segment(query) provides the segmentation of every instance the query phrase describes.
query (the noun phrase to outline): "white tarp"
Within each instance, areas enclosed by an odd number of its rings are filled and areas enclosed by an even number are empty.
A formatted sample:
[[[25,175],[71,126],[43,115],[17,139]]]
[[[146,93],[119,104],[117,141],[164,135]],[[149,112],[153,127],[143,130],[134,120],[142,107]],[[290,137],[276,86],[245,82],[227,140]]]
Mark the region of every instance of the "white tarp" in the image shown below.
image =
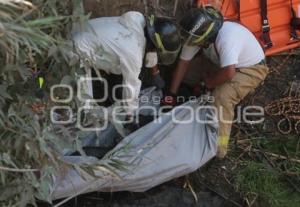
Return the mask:
[[[110,157],[128,163],[128,171],[117,171],[120,178],[102,172],[104,171],[99,168],[93,172],[100,177],[96,178],[80,170],[69,169],[64,176],[60,175],[55,176],[53,190],[52,198],[57,199],[95,191],[102,191],[106,192],[123,191],[142,192],[163,183],[190,173],[196,170],[202,166],[216,155],[217,147],[217,135],[218,123],[216,119],[214,110],[206,105],[203,101],[191,101],[181,106],[173,109],[172,113],[165,114],[155,121],[147,125],[125,138],[110,152],[103,158],[102,163]],[[99,165],[99,160],[92,157],[75,157],[67,156],[63,158],[68,162],[80,164],[91,164],[95,166]]]
[[[123,79],[123,85],[131,89],[132,90],[123,90],[123,98],[129,100],[125,103],[128,111],[133,111],[138,108],[138,97],[141,86],[141,82],[138,78],[142,67],[146,44],[145,34],[144,36],[145,18],[141,13],[132,11],[124,14],[118,17],[104,17],[88,20],[85,25],[78,24],[73,25],[72,36],[78,55],[79,55],[83,65],[87,64],[97,70],[102,70],[109,74],[113,74],[122,75]],[[92,98],[91,85],[87,85],[89,94]],[[90,69],[87,69],[87,77],[91,77],[91,73]]]

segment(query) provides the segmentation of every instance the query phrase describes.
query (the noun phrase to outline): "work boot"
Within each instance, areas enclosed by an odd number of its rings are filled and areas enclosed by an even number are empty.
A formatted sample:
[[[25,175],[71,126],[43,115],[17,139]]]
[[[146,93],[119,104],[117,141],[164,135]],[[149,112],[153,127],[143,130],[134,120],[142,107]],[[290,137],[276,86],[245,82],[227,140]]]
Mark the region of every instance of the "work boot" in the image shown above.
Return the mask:
[[[227,136],[221,136],[220,138],[219,136],[218,143],[217,153],[216,157],[220,159],[226,158],[225,157],[227,154],[228,149],[229,137]]]

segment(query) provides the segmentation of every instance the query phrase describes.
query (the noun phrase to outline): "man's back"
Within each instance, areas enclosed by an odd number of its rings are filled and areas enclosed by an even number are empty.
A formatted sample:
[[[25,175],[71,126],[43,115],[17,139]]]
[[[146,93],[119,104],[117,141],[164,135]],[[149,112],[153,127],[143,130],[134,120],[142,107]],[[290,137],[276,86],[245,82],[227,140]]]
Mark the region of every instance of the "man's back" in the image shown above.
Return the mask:
[[[237,23],[233,22],[224,22],[224,23],[217,37],[215,45],[220,57],[220,66],[223,67],[230,65],[236,65],[237,68],[246,67],[259,63],[265,56],[262,48],[259,43],[255,37],[248,29],[241,25]]]
[[[141,13],[137,12],[128,12],[119,17],[105,17],[89,20],[83,29],[78,30],[79,26],[75,27],[73,34],[73,40],[82,61],[89,62],[92,67],[97,70],[102,70],[109,74],[122,75],[123,81],[122,85],[131,89],[130,91],[126,90],[123,90],[123,99],[126,100],[126,104],[127,110],[131,112],[138,107],[138,97],[141,85],[141,83],[138,77],[141,71],[145,49],[146,41],[144,33],[145,19]]]
[[[129,61],[136,66],[133,68],[141,68],[146,43],[143,30],[145,25],[144,18],[140,13],[134,12],[129,12],[119,17],[104,17],[93,19],[88,21],[84,28],[81,28],[77,25],[73,30],[73,39],[78,50],[82,54],[84,54],[84,58],[88,58],[97,68],[104,70],[109,73],[121,74],[122,67],[125,67],[123,62]]]

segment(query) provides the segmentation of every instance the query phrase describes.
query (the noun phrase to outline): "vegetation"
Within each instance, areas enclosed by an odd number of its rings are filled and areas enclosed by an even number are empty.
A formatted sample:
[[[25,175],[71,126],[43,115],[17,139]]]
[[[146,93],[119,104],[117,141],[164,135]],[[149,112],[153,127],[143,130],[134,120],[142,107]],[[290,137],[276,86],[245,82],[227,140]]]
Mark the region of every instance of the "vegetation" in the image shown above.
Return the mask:
[[[76,141],[76,137],[64,136],[70,139],[61,139],[62,134],[68,134],[68,130],[63,128],[54,130],[49,114],[51,102],[47,93],[50,86],[61,81],[61,77],[68,75],[74,76],[77,62],[70,59],[71,44],[68,42],[71,26],[74,21],[84,20],[84,16],[80,16],[79,9],[79,1],[65,0],[34,0],[30,2],[25,0],[0,0],[0,7],[0,193],[0,206],[25,206],[29,203],[34,204],[36,199],[50,201],[51,176],[62,166],[58,154],[67,143],[71,147]],[[46,76],[46,85],[42,88],[45,97],[41,98],[41,89],[37,80],[38,76]]]
[[[251,161],[245,163],[244,168],[239,171],[236,178],[236,190],[241,193],[242,196],[250,201],[255,201],[260,200],[262,206],[283,207],[283,206],[290,207],[297,206],[300,201],[298,194],[294,192],[289,190],[290,189],[287,185],[283,180],[279,173],[273,169],[267,169],[265,164]]]

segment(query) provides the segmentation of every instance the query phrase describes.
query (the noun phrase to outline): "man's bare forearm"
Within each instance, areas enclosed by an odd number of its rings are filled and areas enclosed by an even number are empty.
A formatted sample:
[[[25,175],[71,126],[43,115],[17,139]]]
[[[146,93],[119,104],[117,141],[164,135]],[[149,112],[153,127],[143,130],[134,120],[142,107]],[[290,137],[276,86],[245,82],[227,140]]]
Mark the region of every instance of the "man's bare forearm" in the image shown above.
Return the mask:
[[[209,78],[205,80],[206,86],[207,88],[212,89],[223,84],[228,81],[232,80],[236,72],[235,66],[232,65],[221,69],[213,78]]]
[[[184,81],[183,80],[188,69],[189,63],[191,61],[188,61],[180,59],[180,60],[175,71],[174,72],[172,81],[171,85],[170,90],[171,93],[175,94],[177,93],[182,81]]]

